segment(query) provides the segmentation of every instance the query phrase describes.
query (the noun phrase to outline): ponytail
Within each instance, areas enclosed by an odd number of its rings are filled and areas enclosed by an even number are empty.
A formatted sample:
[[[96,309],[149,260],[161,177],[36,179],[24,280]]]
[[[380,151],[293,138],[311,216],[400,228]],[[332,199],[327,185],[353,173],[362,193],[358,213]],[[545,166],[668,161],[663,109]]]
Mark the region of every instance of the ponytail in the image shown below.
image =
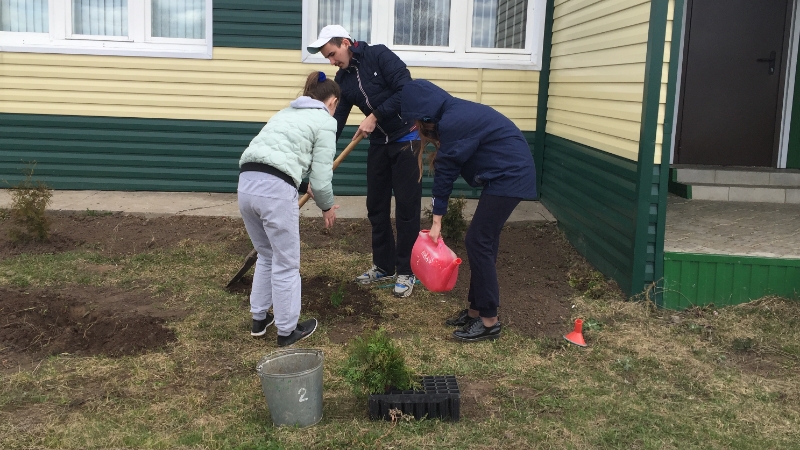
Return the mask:
[[[331,97],[340,98],[341,94],[340,88],[336,82],[330,79],[328,79],[324,72],[318,71],[313,71],[308,75],[302,95],[307,96],[313,99],[321,101],[325,101]]]
[[[434,161],[440,145],[439,135],[437,125],[433,123],[417,120],[416,124],[420,137],[421,145],[417,157],[421,181],[423,170],[423,154],[429,143],[433,146],[433,151],[428,153],[428,165],[429,173],[432,175],[435,169],[434,165]]]

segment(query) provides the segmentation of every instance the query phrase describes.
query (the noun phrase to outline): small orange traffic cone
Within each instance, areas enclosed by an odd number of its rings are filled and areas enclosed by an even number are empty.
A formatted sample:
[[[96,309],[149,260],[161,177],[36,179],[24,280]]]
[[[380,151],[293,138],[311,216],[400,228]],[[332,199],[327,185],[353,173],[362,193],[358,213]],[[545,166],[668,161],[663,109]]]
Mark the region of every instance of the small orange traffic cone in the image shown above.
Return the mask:
[[[583,322],[582,319],[576,319],[575,324],[574,330],[563,337],[568,341],[573,344],[577,345],[581,347],[587,347],[582,332],[582,326]]]

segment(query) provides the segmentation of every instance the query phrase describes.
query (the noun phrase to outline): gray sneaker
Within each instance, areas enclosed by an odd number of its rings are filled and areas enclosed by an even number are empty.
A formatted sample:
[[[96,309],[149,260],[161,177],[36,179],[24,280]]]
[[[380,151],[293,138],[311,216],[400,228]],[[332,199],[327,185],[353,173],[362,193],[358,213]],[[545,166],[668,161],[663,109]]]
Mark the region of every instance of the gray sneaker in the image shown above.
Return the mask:
[[[362,284],[370,284],[376,282],[392,280],[394,276],[388,274],[373,264],[371,268],[367,271],[361,275],[355,278],[355,282]]]
[[[408,297],[412,294],[416,278],[414,275],[398,275],[396,279],[396,283],[394,287],[393,293],[395,297],[402,297],[400,298]]]

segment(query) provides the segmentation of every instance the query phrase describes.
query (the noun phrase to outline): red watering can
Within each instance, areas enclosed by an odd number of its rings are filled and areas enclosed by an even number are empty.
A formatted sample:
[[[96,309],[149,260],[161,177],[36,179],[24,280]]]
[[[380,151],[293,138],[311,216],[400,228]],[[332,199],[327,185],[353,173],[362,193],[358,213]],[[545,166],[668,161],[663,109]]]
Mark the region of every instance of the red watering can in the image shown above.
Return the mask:
[[[452,290],[456,283],[458,275],[458,268],[462,261],[443,241],[440,237],[435,244],[429,237],[429,230],[421,230],[412,250],[411,257],[411,268],[414,274],[429,291],[436,292],[444,292]]]

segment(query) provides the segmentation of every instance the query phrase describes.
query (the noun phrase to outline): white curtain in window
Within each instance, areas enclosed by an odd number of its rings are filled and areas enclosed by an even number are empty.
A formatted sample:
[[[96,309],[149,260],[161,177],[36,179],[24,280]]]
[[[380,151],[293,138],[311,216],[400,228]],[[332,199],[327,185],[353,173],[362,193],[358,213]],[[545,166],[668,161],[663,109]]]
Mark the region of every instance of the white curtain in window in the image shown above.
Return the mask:
[[[399,45],[434,46],[449,46],[450,0],[396,0],[395,9],[394,44]]]
[[[48,0],[0,0],[0,31],[19,32],[32,32],[45,33],[49,32],[48,5]]]
[[[355,40],[371,41],[371,12],[372,0],[319,0],[318,5],[318,32],[325,26],[333,24],[337,24],[343,26]]]
[[[128,4],[127,0],[73,0],[73,33],[85,35],[128,36]]]
[[[473,9],[472,46],[480,48],[501,48],[524,49],[525,44],[528,0],[474,0]]]
[[[205,0],[152,0],[152,37],[205,39]]]

